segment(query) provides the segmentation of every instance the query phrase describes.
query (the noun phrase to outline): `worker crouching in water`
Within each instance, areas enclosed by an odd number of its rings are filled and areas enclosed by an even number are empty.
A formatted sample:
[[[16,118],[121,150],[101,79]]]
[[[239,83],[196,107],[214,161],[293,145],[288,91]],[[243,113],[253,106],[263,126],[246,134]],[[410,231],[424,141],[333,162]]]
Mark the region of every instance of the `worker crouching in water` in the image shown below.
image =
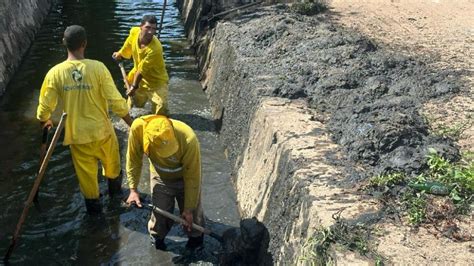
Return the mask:
[[[37,113],[37,117],[43,127],[51,127],[52,123],[50,119],[52,113],[56,108],[58,99],[62,99],[64,112],[68,115],[65,126],[64,145],[69,145],[74,166],[81,191],[84,196],[88,214],[97,214],[101,212],[100,196],[97,173],[99,160],[103,167],[103,175],[107,178],[109,187],[109,194],[113,196],[121,194],[121,185],[120,156],[117,138],[112,124],[109,117],[109,108],[129,125],[133,122],[129,116],[127,102],[121,95],[117,89],[110,73],[103,63],[85,58],[84,53],[87,43],[86,32],[84,28],[77,25],[66,27],[64,34],[63,42],[67,49],[68,56],[66,60],[50,69],[45,78],[41,88]]]
[[[141,173],[143,153],[147,155],[150,163],[150,181],[153,204],[159,208],[172,213],[174,208],[175,198],[183,218],[187,222],[184,226],[189,238],[185,248],[194,249],[203,245],[203,236],[201,232],[193,230],[191,226],[193,222],[204,227],[204,217],[201,202],[201,170],[200,145],[193,129],[181,121],[170,119],[161,115],[148,115],[135,119],[131,127],[129,136],[126,167],[130,192],[127,203],[135,203],[141,208],[139,194],[137,190]],[[173,224],[172,220],[153,212],[148,223],[149,232],[157,249],[166,250],[165,238]]]

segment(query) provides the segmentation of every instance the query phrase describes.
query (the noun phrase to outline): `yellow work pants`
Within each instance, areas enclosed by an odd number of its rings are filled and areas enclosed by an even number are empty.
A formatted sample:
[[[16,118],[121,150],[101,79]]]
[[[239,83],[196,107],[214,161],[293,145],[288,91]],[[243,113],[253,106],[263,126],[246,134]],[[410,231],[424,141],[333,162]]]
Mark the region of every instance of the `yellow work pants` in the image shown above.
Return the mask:
[[[79,183],[80,191],[86,199],[99,199],[98,168],[98,162],[100,161],[103,167],[102,172],[105,177],[113,179],[118,178],[120,171],[120,158],[118,142],[114,132],[110,135],[102,140],[84,144],[71,144],[70,147],[73,163]]]
[[[154,89],[149,89],[145,87],[140,86],[136,91],[133,97],[129,97],[127,103],[128,101],[129,108],[132,108],[134,106],[141,108],[145,105],[146,101],[150,99],[152,106],[152,113],[167,116],[168,114],[168,88],[167,84],[162,86]]]

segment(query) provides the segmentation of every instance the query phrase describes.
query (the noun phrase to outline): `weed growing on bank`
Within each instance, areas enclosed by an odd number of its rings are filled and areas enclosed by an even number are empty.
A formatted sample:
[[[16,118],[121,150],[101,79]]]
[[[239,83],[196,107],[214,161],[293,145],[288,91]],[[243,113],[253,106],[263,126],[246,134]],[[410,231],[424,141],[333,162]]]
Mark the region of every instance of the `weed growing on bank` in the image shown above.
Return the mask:
[[[436,223],[443,220],[449,220],[454,219],[457,215],[470,214],[474,196],[474,153],[465,153],[460,161],[456,163],[452,163],[442,157],[434,150],[430,150],[427,160],[428,170],[421,174],[413,178],[409,178],[402,173],[393,173],[374,177],[369,180],[369,185],[384,194],[383,201],[386,203],[390,202],[398,206],[394,207],[405,216],[410,224],[414,226],[418,226],[427,223]]]
[[[408,192],[403,195],[403,199],[402,201],[405,206],[408,218],[409,223],[413,225],[418,225],[425,221],[426,217],[427,196],[424,192],[418,193]]]
[[[428,170],[415,177],[408,177],[405,173],[398,172],[372,177],[369,181],[369,186],[379,192],[381,200],[387,205],[387,209],[394,210],[403,216],[409,224],[415,227],[430,223],[434,225],[444,236],[460,241],[468,241],[472,238],[468,233],[464,233],[453,221],[458,215],[470,213],[470,206],[473,202],[474,182],[474,153],[463,154],[462,159],[456,163],[452,163],[442,157],[434,150],[430,150],[427,160]],[[301,254],[298,259],[298,263],[306,265],[330,265],[335,264],[329,253],[331,245],[337,244],[374,260],[376,265],[383,265],[385,259],[375,251],[370,240],[373,232],[373,227],[362,223],[351,224],[340,218],[340,211],[333,216],[335,224],[327,228],[321,228],[310,237],[303,246]]]
[[[368,257],[374,260],[376,265],[383,265],[384,258],[375,251],[370,240],[372,227],[362,223],[351,224],[344,220],[340,217],[341,211],[332,216],[336,223],[328,228],[320,228],[313,236],[309,238],[303,246],[302,252],[298,259],[298,262],[305,265],[335,265],[335,263],[329,254],[330,245],[336,244],[340,245],[349,250],[359,253],[360,255]]]
[[[324,0],[303,0],[305,1],[293,3],[290,8],[291,11],[300,14],[310,16],[318,14],[326,11],[328,8],[327,2]]]
[[[405,180],[405,175],[402,173],[390,173],[392,174],[376,176],[370,179],[370,185],[376,187],[390,187],[397,184],[403,183]]]
[[[418,176],[415,182],[421,183],[431,181],[429,180],[437,181],[444,185],[446,189],[447,195],[454,203],[459,214],[467,214],[474,195],[474,152],[469,152],[464,154],[459,162],[455,164],[449,162],[440,156],[433,150],[431,150],[428,159],[429,171]]]

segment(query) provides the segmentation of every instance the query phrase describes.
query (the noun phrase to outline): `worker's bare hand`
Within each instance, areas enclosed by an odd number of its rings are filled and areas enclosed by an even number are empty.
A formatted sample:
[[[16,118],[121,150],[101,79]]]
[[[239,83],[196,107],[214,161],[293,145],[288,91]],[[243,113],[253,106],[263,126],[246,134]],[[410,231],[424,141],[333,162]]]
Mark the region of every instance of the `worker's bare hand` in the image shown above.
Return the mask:
[[[112,55],[112,56],[115,60],[119,60],[123,59],[122,55],[118,52],[114,52]]]
[[[182,214],[183,219],[186,221],[186,224],[183,224],[184,229],[188,232],[191,232],[192,229],[193,217],[192,211],[188,210],[184,210]]]
[[[130,205],[132,204],[136,204],[140,209],[142,206],[139,195],[138,191],[135,189],[131,189],[128,197],[126,203]]]
[[[52,121],[50,120],[46,120],[48,121],[40,122],[40,125],[42,129],[46,128],[50,129],[54,126]]]

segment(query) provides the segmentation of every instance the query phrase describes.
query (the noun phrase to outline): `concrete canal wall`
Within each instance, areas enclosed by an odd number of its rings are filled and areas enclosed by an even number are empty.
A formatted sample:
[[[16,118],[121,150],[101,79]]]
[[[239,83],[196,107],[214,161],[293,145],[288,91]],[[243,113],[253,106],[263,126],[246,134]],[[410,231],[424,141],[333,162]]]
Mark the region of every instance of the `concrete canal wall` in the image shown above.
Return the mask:
[[[47,15],[53,1],[51,0],[2,0],[0,3],[0,88],[0,96],[4,94],[6,87],[20,64],[23,56],[25,55],[35,37],[36,32],[41,26],[43,20]]]
[[[332,217],[334,209],[345,208],[345,218],[351,218],[365,209],[374,209],[374,202],[352,194],[334,185],[342,176],[341,171],[325,160],[326,153],[334,153],[335,158],[340,157],[337,145],[330,140],[329,135],[323,124],[315,120],[312,112],[305,102],[272,97],[266,93],[268,89],[270,76],[258,75],[256,68],[266,66],[258,66],[253,59],[234,46],[233,38],[239,26],[224,21],[212,24],[205,19],[212,14],[204,11],[205,1],[191,1],[179,1],[188,36],[196,48],[203,86],[208,96],[214,118],[218,124],[221,139],[225,147],[227,156],[233,166],[233,178],[241,211],[243,217],[256,217],[268,227],[271,237],[269,249],[276,264],[286,264],[301,256],[302,249],[306,242],[317,230],[334,224]],[[338,262],[351,263],[360,263],[365,261],[353,253],[331,250],[332,256],[340,258]]]

